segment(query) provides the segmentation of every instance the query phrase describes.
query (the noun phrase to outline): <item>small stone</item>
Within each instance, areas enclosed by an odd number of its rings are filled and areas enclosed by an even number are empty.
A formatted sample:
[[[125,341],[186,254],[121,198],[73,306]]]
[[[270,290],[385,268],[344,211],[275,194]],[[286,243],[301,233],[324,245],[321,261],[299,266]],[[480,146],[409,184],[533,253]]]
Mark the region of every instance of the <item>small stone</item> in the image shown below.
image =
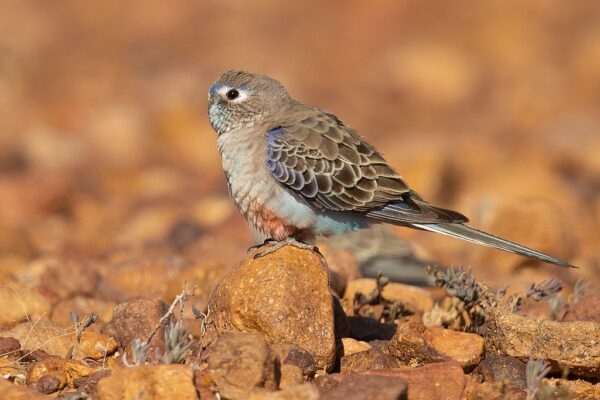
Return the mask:
[[[49,399],[46,395],[41,394],[38,392],[13,383],[11,381],[1,378],[0,379],[0,391],[3,400],[38,400]]]
[[[309,383],[288,387],[280,391],[268,392],[264,392],[252,395],[249,400],[320,400],[319,391],[314,386]]]
[[[34,350],[26,351],[24,355],[23,356],[22,361],[26,363],[33,363],[35,362],[44,360],[48,358],[59,358],[58,356],[52,355],[49,354],[42,350],[38,349]]]
[[[395,333],[393,337],[389,342],[389,351],[401,364],[414,367],[429,363],[447,361],[448,357],[439,353],[436,349],[429,345],[425,337],[427,329],[422,323],[414,319],[407,318],[399,322]]]
[[[89,358],[95,360],[101,360],[106,358],[115,352],[117,348],[117,343],[114,339],[99,333],[86,331],[82,334],[79,344],[75,346],[76,350],[73,354],[73,357],[79,359],[84,359]],[[74,346],[76,342],[76,335],[74,334],[71,336]]]
[[[97,385],[97,400],[110,400],[133,399],[143,394],[141,398],[169,400],[197,400],[193,379],[193,372],[191,367],[177,364],[169,364],[167,365],[145,365],[133,368],[125,368],[117,370],[111,375],[100,380]]]
[[[67,385],[72,385],[76,379],[89,376],[95,372],[95,369],[88,367],[79,361],[54,358],[49,358],[35,363],[28,367],[29,373],[27,379],[29,383],[35,383],[37,382],[46,376],[50,375],[59,380],[59,389],[63,388]]]
[[[405,318],[399,322],[396,333],[389,344],[390,353],[395,356],[403,365],[416,366],[426,363],[446,361],[451,359],[460,363],[463,368],[470,368],[478,363],[483,352],[484,344],[483,339],[478,335],[450,330],[437,327],[427,328],[421,322],[411,318]]]
[[[471,368],[479,363],[484,350],[484,341],[482,337],[476,334],[456,331],[448,329],[444,329],[439,327],[427,328],[424,335],[427,344],[440,354],[456,361],[465,369]]]
[[[542,391],[546,388],[550,389],[557,398],[567,398],[571,400],[583,400],[600,399],[600,383],[593,384],[583,380],[572,380],[552,378],[542,379]],[[558,395],[562,395],[562,397],[558,397]]]
[[[114,336],[120,348],[127,351],[129,353],[134,340],[137,339],[144,341],[157,326],[162,316],[168,311],[168,305],[161,300],[139,299],[119,304],[114,308],[111,324]],[[164,326],[161,326],[155,334],[149,344],[149,356],[155,355],[155,349],[159,349],[161,353],[164,349]],[[131,361],[131,356],[127,358]]]
[[[13,325],[27,319],[36,320],[46,315],[50,312],[51,306],[49,302],[42,296],[31,289],[21,285],[13,284],[2,284],[0,287],[0,310],[3,310],[0,314],[0,327],[5,326]]]
[[[0,356],[4,357],[8,357],[11,359],[16,359],[21,357],[22,352],[20,351],[21,347],[19,340],[13,337],[0,337]]]
[[[270,343],[284,342],[296,344],[308,350],[314,357],[318,368],[328,370],[334,366],[336,349],[333,298],[330,292],[327,266],[322,258],[316,253],[291,246],[286,246],[276,252],[254,259],[251,255],[238,267],[227,275],[211,295],[210,306],[218,333],[251,331],[262,333]]]
[[[486,382],[480,383],[474,378],[466,374],[467,383],[462,395],[461,400],[527,400],[527,391],[525,390],[514,387],[507,387],[501,382]]]
[[[340,362],[340,371],[344,374],[362,372],[371,369],[385,369],[398,367],[398,365],[394,357],[386,353],[380,349],[372,348],[365,351],[358,352],[343,356]]]
[[[105,369],[93,373],[93,374],[87,377],[83,377],[75,380],[74,383],[75,388],[79,389],[79,391],[87,393],[90,397],[95,398],[97,393],[97,386],[100,380],[111,375],[111,370]]]
[[[74,358],[79,359],[91,358],[95,360],[99,360],[113,353],[116,349],[116,343],[113,339],[101,334],[94,332],[84,332],[81,338],[81,343],[76,346],[76,335],[70,330],[65,329],[58,326],[49,321],[44,320],[40,320],[33,324],[28,322],[21,324],[4,333],[7,335],[13,336],[22,342],[23,352],[30,360],[36,360],[36,354],[44,358],[46,357],[41,353],[29,354],[40,350],[51,355],[55,355],[60,357],[64,357],[71,353]]]
[[[50,394],[55,392],[59,390],[61,385],[61,381],[56,377],[52,375],[45,375],[38,380],[33,386],[34,389],[41,393],[46,394]]]
[[[41,350],[49,354],[64,357],[69,353],[73,344],[70,335],[62,328],[57,326],[51,322],[46,320],[39,320],[34,323],[30,322],[25,322],[18,325],[9,330],[2,332],[2,336],[12,336],[19,340],[25,353],[28,352],[24,350]]]
[[[398,302],[404,305],[406,309],[414,313],[423,313],[429,310],[433,307],[433,300],[430,292],[419,287],[392,282],[387,284],[383,289],[382,296],[386,299],[390,301]],[[376,287],[376,280],[368,278],[361,278],[349,282],[343,297],[346,304],[352,304],[354,297],[356,293],[362,293],[366,295],[372,292]]]
[[[280,369],[280,376],[279,387],[283,389],[291,386],[298,385],[313,379],[316,372],[315,362],[313,356],[306,350],[294,344],[282,343],[277,343],[270,346],[273,352],[279,361]]]
[[[518,359],[512,357],[488,355],[476,368],[473,372],[473,375],[479,376],[486,382],[499,382],[508,381],[513,386],[521,389],[525,389],[527,385],[526,380],[526,364]]]
[[[547,360],[555,373],[560,371],[567,367],[572,375],[584,377],[600,377],[600,323],[591,321],[559,322],[544,320],[535,320],[515,314],[493,309],[486,317],[487,330],[485,346],[487,354],[502,355],[516,357],[525,362],[530,358]]]
[[[19,363],[9,359],[5,358],[0,358],[0,380],[1,378],[16,380],[21,374],[23,377],[26,375],[26,371],[24,367]]]
[[[343,350],[343,355],[346,356],[350,355],[354,353],[365,351],[371,349],[371,346],[367,342],[361,341],[356,340],[351,338],[342,338]]]
[[[452,361],[430,364],[416,368],[405,367],[393,369],[371,370],[363,372],[364,375],[374,375],[400,378],[404,380],[408,385],[409,400],[460,400],[466,383],[464,374],[462,368],[458,363]]]
[[[58,298],[63,299],[79,295],[86,296],[91,296],[95,295],[100,278],[95,262],[84,262],[73,260],[49,259],[43,261],[46,265],[39,279],[39,285],[42,290],[54,293]]]
[[[253,390],[260,388],[271,390],[277,390],[275,366],[275,355],[264,338],[260,334],[246,333],[226,333],[219,337],[211,350],[208,359],[208,367],[212,378],[222,396],[228,399],[237,400],[247,399]]]
[[[382,376],[351,374],[348,375],[343,375],[327,384],[318,386],[321,398],[331,400],[343,400],[347,399],[360,400],[407,400],[407,383],[402,379],[395,376]]]

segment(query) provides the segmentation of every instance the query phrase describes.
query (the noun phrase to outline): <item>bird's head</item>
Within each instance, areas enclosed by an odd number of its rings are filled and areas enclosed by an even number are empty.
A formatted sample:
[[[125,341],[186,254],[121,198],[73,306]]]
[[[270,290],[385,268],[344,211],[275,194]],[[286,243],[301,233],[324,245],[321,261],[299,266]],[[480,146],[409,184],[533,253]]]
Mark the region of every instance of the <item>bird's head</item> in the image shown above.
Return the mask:
[[[219,135],[225,133],[258,125],[284,108],[285,104],[290,101],[289,95],[283,86],[277,81],[266,76],[236,70],[232,70],[224,73],[211,87],[208,94],[208,113],[210,122],[213,128]]]

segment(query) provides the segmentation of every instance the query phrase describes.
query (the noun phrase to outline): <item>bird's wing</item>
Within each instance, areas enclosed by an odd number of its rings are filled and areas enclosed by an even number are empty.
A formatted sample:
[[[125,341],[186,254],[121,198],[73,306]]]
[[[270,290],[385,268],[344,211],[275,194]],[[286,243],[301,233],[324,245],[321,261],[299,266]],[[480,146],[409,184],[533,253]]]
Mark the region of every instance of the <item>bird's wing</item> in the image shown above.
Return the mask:
[[[308,107],[295,114],[289,122],[269,131],[266,136],[268,146],[267,165],[275,179],[284,187],[298,196],[315,208],[334,211],[346,211],[362,213],[373,219],[394,223],[443,223],[466,222],[467,218],[456,212],[435,207],[422,200],[387,163],[378,151],[363,140],[357,132],[344,125],[336,116]]]

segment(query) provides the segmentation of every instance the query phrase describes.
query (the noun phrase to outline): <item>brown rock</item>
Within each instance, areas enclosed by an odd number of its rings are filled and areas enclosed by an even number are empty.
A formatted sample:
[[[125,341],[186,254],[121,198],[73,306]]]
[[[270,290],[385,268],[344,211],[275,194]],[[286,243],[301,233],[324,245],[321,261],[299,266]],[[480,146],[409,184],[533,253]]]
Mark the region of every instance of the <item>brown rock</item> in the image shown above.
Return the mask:
[[[396,333],[389,344],[390,353],[396,357],[402,364],[413,366],[434,362],[439,362],[452,359],[460,363],[463,368],[468,368],[477,364],[483,352],[484,343],[482,338],[478,335],[450,330],[437,327],[427,328],[421,322],[411,318],[407,318],[399,322]]]
[[[112,267],[103,278],[98,289],[100,297],[106,300],[121,302],[138,298],[163,298],[169,289],[169,282],[187,268],[189,264],[187,261],[177,257],[149,257],[147,258],[137,258],[125,260]]]
[[[142,398],[170,400],[197,400],[196,392],[193,381],[193,371],[189,366],[175,364],[167,365],[145,365],[133,368],[124,368],[116,371],[111,375],[100,380],[97,385],[97,399],[104,400],[136,399],[143,392]]]
[[[21,347],[19,340],[13,337],[0,337],[0,357],[7,357],[14,360],[20,357],[22,352],[20,351]]]
[[[481,377],[484,382],[499,382],[508,381],[513,386],[522,389],[526,389],[526,364],[518,359],[512,357],[488,355],[476,368],[472,374]]]
[[[593,384],[583,380],[571,380],[551,378],[542,380],[542,390],[548,391],[548,389],[559,398],[568,398],[571,400],[585,400],[600,399],[600,383]],[[562,395],[562,397],[558,397],[558,395]],[[569,397],[566,397],[567,393]]]
[[[54,358],[49,358],[35,363],[28,367],[29,373],[27,379],[29,383],[35,383],[48,376],[52,376],[59,380],[59,389],[63,388],[67,385],[72,385],[76,379],[89,376],[95,372],[95,370],[86,366],[79,361]]]
[[[49,354],[64,357],[69,353],[73,344],[70,334],[66,334],[65,330],[49,321],[43,320],[39,320],[34,323],[30,322],[24,322],[2,333],[3,336],[11,336],[17,338],[20,342],[24,352],[25,353],[36,350],[41,350]]]
[[[270,392],[264,392],[252,395],[249,400],[320,400],[319,391],[314,386],[308,383],[304,384],[298,385],[286,388],[280,391]]]
[[[326,383],[321,382],[318,386],[321,398],[331,400],[343,400],[347,399],[360,400],[403,400],[408,399],[407,394],[407,385],[404,380],[396,376],[382,376],[368,375],[351,374],[340,376],[330,380]]]
[[[5,379],[0,378],[0,393],[2,393],[2,400],[25,400],[48,399],[48,397],[33,390],[28,389],[22,386],[19,386]]]
[[[74,381],[74,385],[79,391],[87,393],[90,397],[94,398],[97,397],[97,386],[99,381],[104,378],[111,375],[111,370],[105,369],[95,372],[90,376],[77,379]]]
[[[145,340],[155,328],[163,315],[167,312],[168,308],[167,304],[160,300],[138,299],[119,304],[115,307],[111,324],[114,336],[120,348],[129,351],[134,339]],[[157,348],[162,352],[164,349],[164,325],[155,334],[149,344],[149,355],[155,354],[153,348]]]
[[[422,313],[430,310],[433,306],[433,300],[430,292],[424,289],[414,286],[407,285],[399,283],[389,283],[383,288],[382,295],[387,300],[401,303],[410,311],[416,313]],[[349,281],[343,298],[345,302],[351,304],[356,293],[368,294],[376,288],[376,279],[362,278]]]
[[[26,371],[24,367],[19,363],[9,359],[5,358],[0,358],[0,377],[5,379],[9,379],[17,381],[24,382],[26,378]]]
[[[75,311],[82,317],[89,314],[94,313],[98,315],[98,321],[88,329],[91,330],[99,330],[107,323],[111,321],[112,317],[112,313],[116,303],[110,302],[88,297],[79,296],[62,300],[53,307],[51,321],[64,328],[70,328],[73,324],[70,319],[70,312]]]
[[[594,321],[600,323],[600,294],[592,293],[584,296],[575,303],[570,305],[565,317],[563,321]]]
[[[114,339],[99,333],[85,331],[81,337],[79,344],[75,348],[76,350],[72,353],[74,358],[81,359],[85,359],[89,358],[95,360],[99,360],[104,359],[114,353],[117,348],[117,343]],[[74,333],[70,336],[74,345],[77,340]]]
[[[350,338],[342,338],[343,351],[343,355],[346,356],[350,355],[354,353],[361,352],[371,349],[369,343]]]
[[[484,341],[482,337],[476,334],[456,331],[448,329],[444,329],[439,327],[432,327],[425,330],[424,336],[427,344],[440,354],[456,361],[464,368],[469,368],[478,364],[483,353],[484,347]]]
[[[277,385],[275,367],[275,355],[264,338],[260,334],[246,333],[226,333],[219,337],[211,350],[208,360],[208,367],[212,378],[222,396],[228,399],[237,400],[247,399],[253,390],[263,388],[267,390],[277,390]]]
[[[218,332],[252,331],[261,333],[272,343],[279,342],[294,343],[310,351],[320,369],[329,369],[334,365],[336,351],[333,302],[329,289],[328,270],[322,258],[313,252],[290,246],[286,246],[280,250],[266,256],[255,259],[250,257],[228,275],[215,290],[211,297],[210,305]]]
[[[448,357],[441,354],[427,342],[426,337],[427,328],[420,322],[414,319],[405,319],[400,321],[393,337],[389,342],[389,352],[402,364],[410,366],[417,366],[428,363],[447,361]]]
[[[74,348],[76,341],[76,337],[72,330],[63,329],[49,321],[41,320],[34,323],[23,323],[4,333],[7,335],[13,336],[22,343],[23,353],[30,357],[32,352],[41,350],[49,354],[64,357],[70,352],[74,358],[79,359],[91,358],[95,360],[99,360],[113,353],[116,349],[116,343],[113,339],[101,334],[94,332],[84,332],[81,338],[80,344]]]
[[[42,289],[53,293],[61,299],[78,295],[89,296],[95,295],[100,278],[97,269],[97,263],[93,262],[83,262],[76,260],[44,259],[46,266],[39,279],[39,285]]]
[[[561,371],[565,366],[575,376],[600,377],[600,324],[592,321],[562,322],[543,320],[538,321],[514,314],[497,310],[488,313],[487,318],[486,352],[490,354],[505,355],[518,358],[525,362],[528,358],[543,359],[549,362],[555,372]]]
[[[466,375],[467,380],[467,384],[462,396],[462,400],[527,400],[527,391],[513,387],[507,387],[501,382],[485,382],[481,383],[468,375]]]
[[[371,348],[365,351],[357,352],[343,356],[340,362],[340,370],[342,374],[353,373],[357,373],[372,369],[385,369],[398,367],[398,365],[394,357],[377,348]]]
[[[21,285],[13,284],[0,284],[0,309],[3,311],[0,314],[0,327],[12,325],[28,319],[35,320],[47,315],[50,311],[51,307],[50,303],[43,297],[34,291]]]
[[[50,375],[45,375],[38,380],[32,387],[37,391],[44,394],[50,394],[55,392],[59,390],[61,386],[61,381],[56,376]]]
[[[271,346],[272,350],[279,362],[280,372],[279,386],[281,389],[292,386],[301,384],[311,380],[315,377],[316,369],[315,362],[313,356],[306,350],[294,344],[280,343],[276,343]]]
[[[402,378],[408,385],[408,400],[460,400],[465,386],[465,376],[461,366],[457,363],[452,361],[426,365],[418,368],[411,368],[407,367],[394,369],[378,370],[372,370],[364,372],[363,374]]]

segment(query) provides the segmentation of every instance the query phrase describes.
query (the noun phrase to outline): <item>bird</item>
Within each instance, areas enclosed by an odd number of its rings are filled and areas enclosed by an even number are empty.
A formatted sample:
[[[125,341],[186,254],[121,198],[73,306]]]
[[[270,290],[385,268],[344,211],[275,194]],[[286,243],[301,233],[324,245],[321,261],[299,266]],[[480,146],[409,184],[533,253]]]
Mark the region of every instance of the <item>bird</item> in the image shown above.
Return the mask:
[[[371,144],[334,114],[295,100],[280,82],[267,76],[239,70],[225,71],[208,90],[208,119],[217,136],[217,147],[220,154],[229,192],[235,204],[248,223],[256,230],[266,235],[273,243],[255,256],[262,257],[288,245],[313,250],[317,239],[346,233],[384,223],[438,233],[564,267],[575,267],[568,262],[469,226],[467,217],[458,212],[436,206],[422,199]]]

